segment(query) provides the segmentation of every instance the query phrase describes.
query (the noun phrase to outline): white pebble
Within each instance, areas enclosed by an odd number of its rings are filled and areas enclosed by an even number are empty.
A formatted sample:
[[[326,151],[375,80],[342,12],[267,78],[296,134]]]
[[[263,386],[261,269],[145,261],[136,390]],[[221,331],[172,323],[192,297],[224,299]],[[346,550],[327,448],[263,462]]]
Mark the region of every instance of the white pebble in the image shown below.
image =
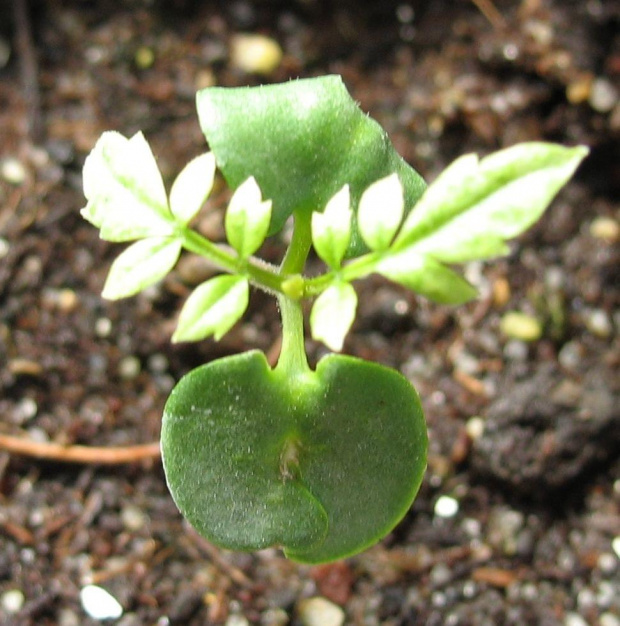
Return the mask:
[[[436,516],[443,518],[449,518],[453,517],[457,514],[459,509],[459,505],[458,501],[454,498],[449,496],[440,496],[437,500],[435,504],[434,511]]]
[[[144,512],[139,507],[132,505],[126,505],[121,512],[121,517],[124,527],[128,530],[134,532],[139,530],[147,523],[148,519]]]
[[[588,623],[579,614],[572,612],[567,612],[565,616],[564,623],[565,626],[588,626]]]
[[[617,558],[613,554],[609,553],[602,553],[597,560],[597,564],[601,571],[605,574],[609,574],[613,573],[616,569],[617,565]]]
[[[610,336],[612,332],[612,324],[610,318],[604,310],[600,309],[593,309],[588,311],[585,323],[588,330],[594,335],[600,338],[606,338]]]
[[[15,407],[15,417],[20,424],[22,424],[30,420],[36,416],[38,411],[38,406],[36,401],[32,398],[27,397],[20,400]]]
[[[599,216],[593,220],[590,226],[590,234],[594,237],[609,243],[613,243],[620,239],[620,225],[617,220],[606,216]]]
[[[120,377],[126,380],[130,380],[136,378],[140,372],[141,368],[141,364],[139,359],[135,356],[127,356],[122,359],[119,364],[118,369]]]
[[[620,535],[613,538],[612,543],[612,548],[617,557],[620,559]]]
[[[599,621],[599,626],[620,626],[620,618],[610,612],[606,612],[601,615]]]
[[[80,598],[83,609],[90,617],[100,620],[113,619],[117,619],[121,617],[123,613],[123,609],[119,602],[106,590],[96,585],[87,585],[80,590]]]
[[[95,334],[99,337],[104,338],[109,336],[112,330],[112,323],[110,319],[105,317],[101,317],[96,320],[95,325]]]
[[[244,616],[237,614],[231,614],[227,619],[224,626],[249,626],[249,621]]]
[[[0,259],[1,259],[7,256],[9,252],[10,246],[9,242],[5,239],[1,237],[0,238]]]
[[[25,181],[27,174],[25,167],[18,159],[10,157],[4,160],[0,166],[0,176],[7,182],[14,185],[20,185]]]
[[[484,434],[485,426],[485,421],[482,417],[478,416],[474,416],[467,420],[465,427],[466,432],[470,439],[474,441],[480,438]]]
[[[239,34],[232,37],[231,42],[231,62],[233,66],[245,72],[250,73],[267,75],[274,71],[280,63],[283,55],[282,50],[278,43],[272,39],[261,35]]]
[[[596,78],[593,83],[590,91],[589,102],[593,109],[601,113],[605,113],[611,111],[617,102],[618,96],[613,84],[605,78]]]
[[[11,589],[13,590],[8,590],[2,594],[0,601],[2,607],[7,613],[12,614],[18,613],[22,608],[25,602],[25,597],[22,591],[18,589]]]
[[[504,348],[504,355],[509,361],[522,362],[526,360],[528,356],[529,349],[527,345],[524,341],[517,339],[510,339],[506,344]]]
[[[342,608],[322,597],[312,597],[301,601],[298,608],[298,612],[301,623],[305,626],[342,626],[345,619],[345,615]]]

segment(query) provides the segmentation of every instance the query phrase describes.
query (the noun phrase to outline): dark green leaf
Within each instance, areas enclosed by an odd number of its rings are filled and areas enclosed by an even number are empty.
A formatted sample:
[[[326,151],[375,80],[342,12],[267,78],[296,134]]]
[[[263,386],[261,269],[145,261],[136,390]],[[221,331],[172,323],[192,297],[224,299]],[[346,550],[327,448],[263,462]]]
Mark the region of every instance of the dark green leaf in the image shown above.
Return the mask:
[[[330,198],[346,184],[350,185],[352,205],[355,210],[361,194],[371,183],[392,173],[397,173],[405,191],[405,206],[411,208],[426,188],[422,178],[396,153],[385,132],[377,123],[362,112],[348,93],[339,76],[326,76],[255,88],[208,88],[198,92],[197,101],[200,124],[219,167],[230,186],[234,189],[249,177],[254,175],[265,197],[274,201],[269,235],[280,230],[289,216],[295,212],[322,211]],[[357,255],[364,247],[355,229],[349,252]]]
[[[336,560],[361,551],[387,534],[407,511],[419,487],[426,464],[426,429],[418,396],[409,383],[394,370],[348,357],[331,355],[320,361],[315,374],[290,380],[285,373],[270,370],[262,352],[249,352],[209,363],[186,375],[172,392],[165,409],[162,431],[162,455],[169,488],[181,511],[199,532],[222,548],[253,550],[273,545],[281,545],[292,559],[312,563]]]

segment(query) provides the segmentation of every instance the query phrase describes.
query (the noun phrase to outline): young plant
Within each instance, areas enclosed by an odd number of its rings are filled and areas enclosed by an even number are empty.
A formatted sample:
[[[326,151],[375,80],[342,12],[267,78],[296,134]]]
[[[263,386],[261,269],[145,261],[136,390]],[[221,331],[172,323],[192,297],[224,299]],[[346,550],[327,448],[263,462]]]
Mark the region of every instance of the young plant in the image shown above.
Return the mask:
[[[140,132],[129,139],[115,132],[104,132],[84,166],[85,216],[108,242],[134,242],[113,262],[102,295],[112,299],[130,296],[159,281],[173,268],[182,250],[201,255],[225,273],[198,285],[182,308],[172,341],[218,340],[244,315],[251,285],[277,297],[282,318],[282,351],[273,369],[262,352],[255,350],[209,362],[184,376],[170,394],[163,416],[161,447],[168,487],[181,512],[202,535],[224,548],[254,551],[277,544],[295,561],[315,564],[356,554],[385,536],[407,512],[420,486],[426,463],[427,435],[418,393],[401,374],[384,366],[347,356],[328,354],[312,370],[305,353],[302,301],[314,298],[309,320],[312,337],[338,353],[357,313],[354,281],[375,272],[441,304],[461,304],[475,297],[476,291],[451,265],[507,254],[507,242],[535,223],[588,151],[545,143],[524,143],[480,159],[471,153],[454,161],[428,189],[420,176],[398,156],[380,126],[360,111],[337,75],[257,88],[208,88],[197,94],[200,123],[211,150],[190,162],[177,177],[168,196],[152,152]],[[217,165],[233,192],[224,220],[228,246],[212,242],[190,227],[211,190]],[[279,233],[289,217],[294,221],[292,238],[279,268],[254,257],[266,237]],[[325,273],[310,278],[303,272],[311,246],[326,265]]]

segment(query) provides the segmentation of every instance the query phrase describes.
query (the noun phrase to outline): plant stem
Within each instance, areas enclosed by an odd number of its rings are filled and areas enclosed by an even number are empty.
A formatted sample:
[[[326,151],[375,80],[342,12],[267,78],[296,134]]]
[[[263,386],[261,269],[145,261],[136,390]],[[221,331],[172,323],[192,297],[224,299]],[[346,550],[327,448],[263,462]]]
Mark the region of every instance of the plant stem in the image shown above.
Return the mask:
[[[279,359],[274,371],[281,372],[288,377],[307,374],[311,371],[307,359],[304,340],[303,313],[300,301],[279,292],[278,299],[282,321],[282,345]],[[304,268],[311,244],[311,231],[310,214],[296,213],[292,239],[280,268],[280,276],[285,278],[293,274],[300,274]]]
[[[339,269],[337,273],[342,280],[349,282],[366,276],[374,272],[377,264],[380,259],[386,256],[386,252],[371,252],[355,259],[346,265]],[[333,280],[336,272],[331,271],[321,275],[311,278],[305,280],[304,291],[304,297],[310,297],[317,296],[329,286]]]
[[[233,274],[245,274],[253,285],[276,296],[282,292],[282,284],[285,278],[277,271],[276,267],[254,258],[243,261],[233,252],[229,252],[225,247],[212,242],[198,233],[189,229],[183,229],[183,245],[185,249],[206,258],[219,268]]]

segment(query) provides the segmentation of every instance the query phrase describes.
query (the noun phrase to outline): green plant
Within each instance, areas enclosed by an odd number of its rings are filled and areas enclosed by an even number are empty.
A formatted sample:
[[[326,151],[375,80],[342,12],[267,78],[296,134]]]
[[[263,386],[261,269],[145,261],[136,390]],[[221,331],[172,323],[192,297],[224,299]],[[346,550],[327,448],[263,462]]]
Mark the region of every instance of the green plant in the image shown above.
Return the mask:
[[[127,139],[116,132],[104,132],[84,166],[85,218],[99,228],[102,239],[118,242],[135,241],[113,263],[102,294],[111,299],[130,296],[160,280],[172,269],[183,249],[204,256],[225,273],[197,286],[181,310],[173,341],[196,341],[212,336],[218,341],[247,310],[250,284],[277,297],[284,327],[279,363],[272,370],[262,352],[255,350],[213,361],[185,375],[173,390],[165,408],[160,441],[168,486],[180,510],[198,531],[220,546],[247,551],[278,544],[293,560],[312,563],[328,561],[357,553],[385,536],[406,513],[420,485],[426,462],[427,434],[418,393],[401,374],[386,367],[347,356],[328,354],[311,370],[305,353],[302,302],[314,298],[309,320],[312,336],[337,353],[355,317],[357,298],[352,282],[375,272],[437,302],[458,305],[475,297],[476,291],[450,265],[507,254],[507,242],[536,221],[588,151],[539,142],[518,145],[479,160],[474,154],[460,157],[429,187],[396,153],[380,126],[360,111],[337,76],[331,76],[257,88],[210,88],[197,93],[199,121],[212,151],[191,161],[174,181],[168,198],[152,152],[141,133]],[[211,242],[189,226],[211,191],[217,164],[233,193],[224,217],[228,246]],[[290,217],[294,222],[292,238],[279,268],[254,257],[266,237],[279,233]],[[311,246],[326,265],[325,273],[310,278],[303,273]]]

